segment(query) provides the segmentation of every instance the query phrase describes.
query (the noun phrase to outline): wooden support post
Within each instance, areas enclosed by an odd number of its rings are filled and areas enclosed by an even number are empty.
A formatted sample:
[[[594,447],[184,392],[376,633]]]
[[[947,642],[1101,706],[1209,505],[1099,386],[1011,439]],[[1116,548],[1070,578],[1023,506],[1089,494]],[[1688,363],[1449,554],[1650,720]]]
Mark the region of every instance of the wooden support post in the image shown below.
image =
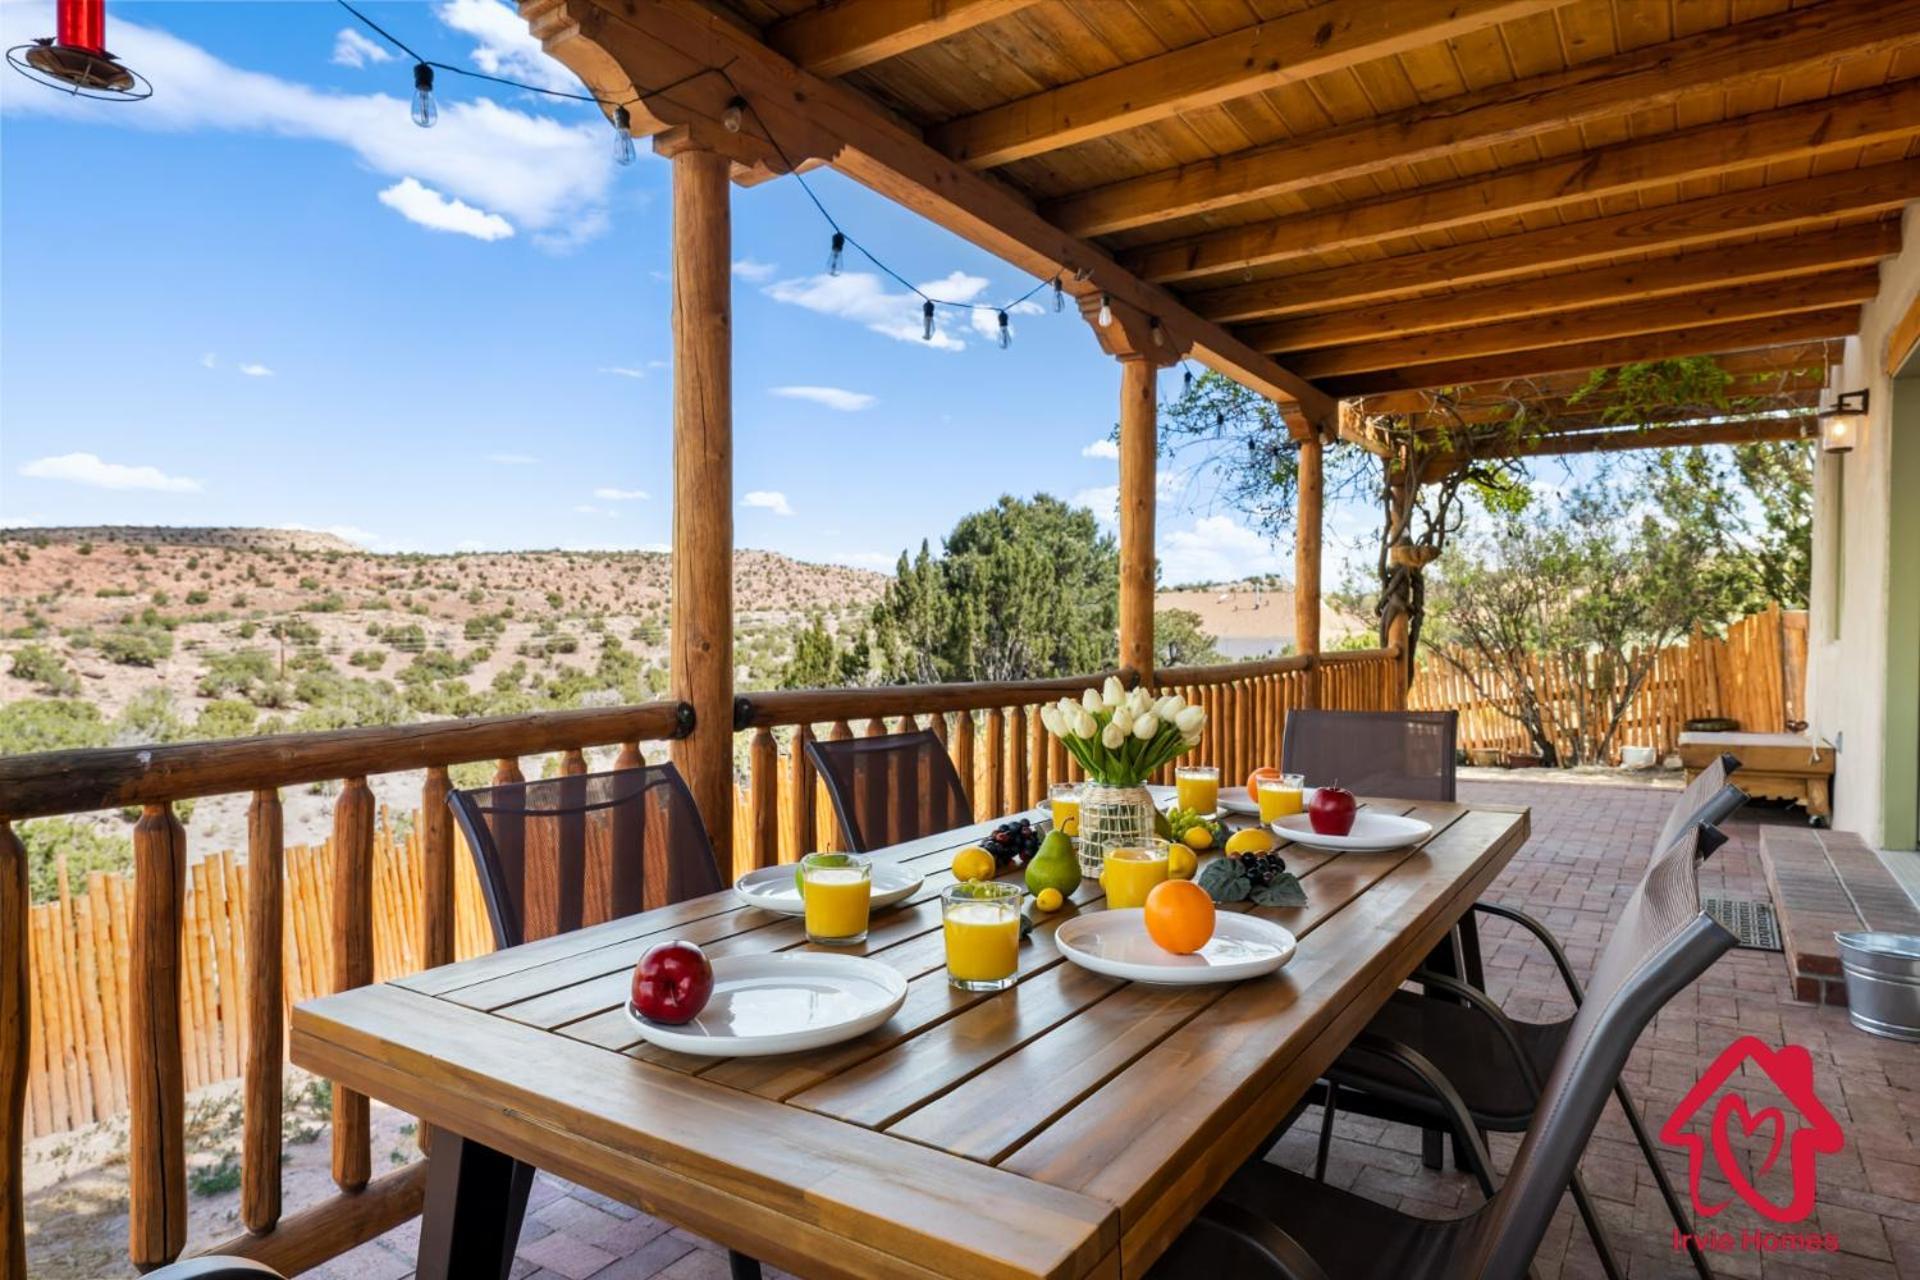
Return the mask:
[[[373,981],[372,896],[375,802],[363,775],[347,779],[335,803],[332,841],[333,991],[338,992],[366,985]],[[367,1096],[335,1085],[332,1096],[332,1169],[334,1181],[343,1191],[356,1192],[364,1189],[371,1177],[370,1105]]]
[[[753,825],[752,859],[755,867],[771,867],[778,863],[778,747],[770,730],[762,726],[752,737],[750,752],[750,801]]]
[[[273,1231],[281,1215],[282,1122],[285,1039],[283,812],[277,789],[255,791],[248,812],[246,975],[248,1030],[244,1070],[242,1219],[249,1232]]]
[[[815,798],[816,776],[806,752],[806,743],[811,736],[811,726],[801,725],[795,727],[790,743],[790,795],[791,827],[790,848],[795,862],[817,846]]]
[[[1142,355],[1121,357],[1122,384],[1120,416],[1118,517],[1120,548],[1119,623],[1119,665],[1135,669],[1141,682],[1151,687],[1154,663],[1155,514],[1157,453],[1156,397],[1157,365]]]
[[[694,707],[695,729],[673,745],[673,756],[701,813],[725,883],[731,881],[733,841],[733,499],[731,408],[731,259],[729,157],[689,140],[668,149],[673,171],[672,327],[674,358],[674,488],[670,675],[674,697]]]
[[[1295,601],[1296,653],[1317,657],[1321,650],[1320,624],[1321,610],[1321,547],[1324,491],[1323,464],[1324,445],[1315,433],[1302,440],[1299,445],[1297,483]],[[1319,706],[1319,671],[1317,663],[1306,671],[1305,706]]]
[[[129,993],[129,1256],[134,1265],[145,1271],[175,1259],[185,1245],[187,1216],[184,1136],[185,1084],[181,1031],[182,985],[181,947],[187,853],[184,829],[168,804],[148,804],[134,828],[134,894],[130,975],[135,987]]]
[[[31,1055],[29,1026],[28,909],[29,886],[25,848],[10,823],[0,822],[0,1152],[5,1158],[0,1189],[0,1275],[26,1277],[23,1152],[26,1139],[26,1108]]]

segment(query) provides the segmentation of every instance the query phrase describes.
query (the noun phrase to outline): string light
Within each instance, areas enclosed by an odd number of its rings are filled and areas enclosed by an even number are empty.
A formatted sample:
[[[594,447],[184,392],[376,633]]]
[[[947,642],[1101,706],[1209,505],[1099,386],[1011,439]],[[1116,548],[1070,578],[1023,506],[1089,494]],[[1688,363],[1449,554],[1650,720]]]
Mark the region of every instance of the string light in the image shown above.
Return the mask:
[[[998,343],[1001,349],[1009,349],[1012,343],[1008,312],[1002,310],[997,313],[998,335]]]
[[[437,108],[433,97],[434,69],[425,62],[417,62],[413,70],[415,91],[412,102],[411,117],[416,125],[423,128],[431,128],[437,122]]]
[[[842,268],[845,248],[847,237],[843,232],[837,230],[832,234],[830,253],[828,264],[828,275],[837,277],[840,273]]]
[[[1183,396],[1191,394],[1194,383],[1194,376],[1191,368],[1183,360]]]
[[[1112,321],[1111,299],[1109,295],[1102,293],[1101,302],[1097,317],[1097,321],[1100,327],[1109,327]]]
[[[737,97],[728,102],[721,115],[721,122],[724,128],[728,133],[737,134],[742,130],[744,101]]]
[[[624,106],[619,106],[614,109],[612,123],[615,135],[615,162],[623,166],[631,165],[636,157],[635,149],[631,133],[631,124],[629,110]]]
[[[1149,317],[1149,327],[1152,344],[1156,347],[1163,347],[1165,343],[1165,337],[1158,317]]]
[[[935,327],[935,303],[929,298],[923,304],[922,312],[923,316],[923,340],[931,341],[934,335]]]
[[[1052,281],[1054,308],[1056,314],[1064,311],[1065,301],[1065,295],[1061,279],[1057,274]]]

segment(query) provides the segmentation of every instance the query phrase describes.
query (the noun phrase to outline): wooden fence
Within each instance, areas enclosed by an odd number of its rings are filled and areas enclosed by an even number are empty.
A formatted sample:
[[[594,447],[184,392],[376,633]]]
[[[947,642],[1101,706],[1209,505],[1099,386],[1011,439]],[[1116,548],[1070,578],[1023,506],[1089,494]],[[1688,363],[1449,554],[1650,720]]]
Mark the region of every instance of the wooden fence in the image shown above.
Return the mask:
[[[1662,758],[1673,752],[1687,720],[1723,716],[1737,721],[1744,732],[1780,732],[1805,718],[1807,614],[1775,607],[1733,623],[1723,639],[1695,631],[1689,640],[1662,650],[1630,702],[1614,741],[1615,759],[1621,746],[1651,746]],[[1510,696],[1506,679],[1465,655],[1456,655],[1475,671],[1473,680],[1436,652],[1424,651],[1407,705],[1422,709],[1457,709],[1460,713],[1460,745],[1479,762],[1536,750],[1522,726],[1476,689],[1476,683],[1503,700]],[[1530,681],[1542,709],[1542,719],[1563,760],[1572,758],[1584,724],[1593,739],[1602,731],[1623,674],[1601,665],[1591,654],[1540,654],[1530,660]]]

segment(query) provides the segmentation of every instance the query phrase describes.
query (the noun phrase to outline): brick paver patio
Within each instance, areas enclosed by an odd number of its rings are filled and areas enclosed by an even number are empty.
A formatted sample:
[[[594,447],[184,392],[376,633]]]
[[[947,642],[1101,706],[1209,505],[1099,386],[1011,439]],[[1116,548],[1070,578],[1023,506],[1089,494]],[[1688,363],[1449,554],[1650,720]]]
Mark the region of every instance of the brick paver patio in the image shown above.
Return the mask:
[[[1851,1028],[1843,1010],[1794,1003],[1779,954],[1735,950],[1669,1007],[1637,1045],[1627,1071],[1628,1083],[1655,1132],[1713,1059],[1742,1034],[1804,1046],[1812,1056],[1817,1095],[1846,1131],[1845,1149],[1818,1162],[1818,1202],[1812,1218],[1790,1225],[1771,1223],[1738,1201],[1724,1182],[1706,1181],[1709,1198],[1735,1200],[1710,1226],[1732,1237],[1733,1247],[1712,1255],[1718,1274],[1776,1280],[1819,1276],[1920,1278],[1920,1048],[1870,1037]],[[1533,836],[1490,895],[1534,912],[1559,934],[1583,975],[1592,964],[1676,793],[1653,788],[1506,780],[1462,782],[1462,799],[1527,804],[1533,809]],[[515,1280],[725,1280],[726,1256],[713,1245],[618,1203],[543,1175],[537,1182],[514,1272]],[[1626,1124],[1611,1102],[1582,1166],[1623,1265],[1634,1278],[1693,1275]],[[1479,1202],[1472,1180],[1450,1168],[1438,1174],[1421,1167],[1417,1131],[1343,1115],[1332,1151],[1329,1179],[1386,1203],[1433,1216],[1457,1215]],[[1559,1018],[1571,1007],[1546,955],[1502,921],[1481,926],[1489,985],[1511,1014],[1525,1018]],[[1708,890],[1765,895],[1757,848],[1757,823],[1800,821],[1795,815],[1748,810],[1727,825],[1732,839],[1703,875]],[[411,1273],[418,1221],[308,1274],[338,1280],[400,1280]],[[1541,1280],[1603,1274],[1569,1202],[1556,1219],[1536,1263]],[[1740,1151],[1749,1179],[1777,1202],[1786,1201],[1786,1153],[1764,1173],[1766,1126]],[[1838,1250],[1830,1252],[1741,1247],[1744,1231],[1831,1235]],[[1270,1158],[1310,1170],[1319,1114],[1310,1110]],[[1756,1112],[1769,1102],[1788,1105],[1778,1091],[1747,1073],[1737,1084]],[[1664,1162],[1686,1196],[1686,1156],[1670,1149]],[[1494,1159],[1504,1169],[1518,1142],[1495,1134]]]

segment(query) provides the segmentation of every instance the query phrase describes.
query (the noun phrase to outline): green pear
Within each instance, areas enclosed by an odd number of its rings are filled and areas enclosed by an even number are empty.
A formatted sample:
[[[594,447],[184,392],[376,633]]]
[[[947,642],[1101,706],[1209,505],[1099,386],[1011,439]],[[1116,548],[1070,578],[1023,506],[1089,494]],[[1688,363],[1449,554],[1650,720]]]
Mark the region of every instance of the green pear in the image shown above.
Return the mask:
[[[1066,898],[1080,886],[1082,875],[1072,839],[1060,831],[1053,831],[1046,836],[1037,853],[1025,869],[1025,879],[1028,890],[1036,895],[1046,888],[1056,889]]]

